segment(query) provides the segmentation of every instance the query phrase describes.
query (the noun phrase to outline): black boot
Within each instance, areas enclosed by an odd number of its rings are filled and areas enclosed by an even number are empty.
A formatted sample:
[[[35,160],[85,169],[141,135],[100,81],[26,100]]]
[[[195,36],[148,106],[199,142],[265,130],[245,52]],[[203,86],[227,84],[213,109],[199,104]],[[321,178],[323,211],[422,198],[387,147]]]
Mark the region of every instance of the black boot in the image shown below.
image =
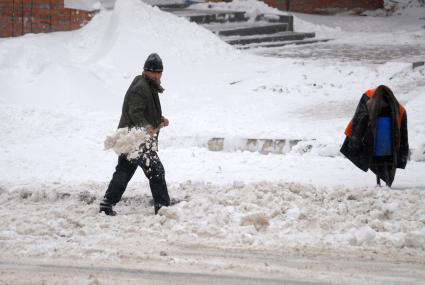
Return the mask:
[[[113,205],[109,202],[105,200],[103,200],[100,204],[100,208],[99,213],[100,213],[104,212],[106,215],[111,216],[115,216],[117,214],[114,210],[113,212]]]
[[[163,205],[159,203],[155,203],[154,206],[154,210],[155,216],[158,212],[164,205]]]
[[[159,175],[151,178],[149,181],[150,186],[153,198],[154,198],[154,209],[155,215],[157,214],[160,208],[164,206],[166,207],[170,205],[170,199],[168,194],[167,185],[166,186],[164,175]]]

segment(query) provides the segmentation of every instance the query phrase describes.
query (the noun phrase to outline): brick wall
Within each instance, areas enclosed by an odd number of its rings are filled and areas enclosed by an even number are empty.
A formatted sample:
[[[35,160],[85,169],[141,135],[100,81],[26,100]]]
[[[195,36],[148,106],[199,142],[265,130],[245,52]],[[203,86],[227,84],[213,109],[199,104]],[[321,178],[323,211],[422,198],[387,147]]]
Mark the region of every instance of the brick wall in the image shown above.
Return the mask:
[[[90,12],[64,8],[64,0],[0,0],[0,37],[6,37],[19,36],[28,33],[36,33],[74,30],[79,28],[90,20],[92,16]]]
[[[307,13],[312,13],[327,14],[336,12],[341,11],[345,11],[349,10],[358,11],[373,10],[383,8],[384,2],[383,0],[264,0],[264,2],[271,6],[282,10],[289,11]]]

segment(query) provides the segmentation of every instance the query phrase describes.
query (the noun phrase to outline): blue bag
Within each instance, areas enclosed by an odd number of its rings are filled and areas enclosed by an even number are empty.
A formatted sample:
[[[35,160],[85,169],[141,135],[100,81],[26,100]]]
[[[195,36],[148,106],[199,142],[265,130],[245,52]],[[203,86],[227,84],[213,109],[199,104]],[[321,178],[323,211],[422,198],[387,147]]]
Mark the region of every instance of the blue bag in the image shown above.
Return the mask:
[[[392,137],[391,118],[389,117],[378,117],[376,121],[376,133],[374,149],[374,156],[389,156],[393,154],[392,151],[393,144],[392,143]]]

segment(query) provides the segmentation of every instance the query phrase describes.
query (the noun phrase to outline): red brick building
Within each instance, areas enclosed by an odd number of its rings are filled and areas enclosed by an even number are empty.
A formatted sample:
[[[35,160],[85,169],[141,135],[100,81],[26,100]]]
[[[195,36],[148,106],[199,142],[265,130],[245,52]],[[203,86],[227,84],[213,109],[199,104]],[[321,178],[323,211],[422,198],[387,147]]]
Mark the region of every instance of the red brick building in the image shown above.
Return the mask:
[[[275,7],[281,10],[288,11],[305,13],[326,14],[345,11],[362,11],[379,9],[384,7],[384,0],[262,0],[270,6]]]
[[[86,11],[65,8],[64,4],[64,0],[0,0],[0,37],[6,37],[19,36],[28,33],[36,33],[74,30],[79,28],[90,20],[92,16],[90,12]]]

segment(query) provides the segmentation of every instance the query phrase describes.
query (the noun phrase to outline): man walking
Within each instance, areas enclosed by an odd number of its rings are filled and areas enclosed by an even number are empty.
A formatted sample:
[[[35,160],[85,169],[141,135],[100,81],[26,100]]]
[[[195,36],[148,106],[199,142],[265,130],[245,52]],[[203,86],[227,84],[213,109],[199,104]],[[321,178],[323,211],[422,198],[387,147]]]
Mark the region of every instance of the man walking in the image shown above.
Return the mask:
[[[122,109],[122,113],[118,128],[128,128],[139,127],[144,128],[154,141],[153,146],[157,145],[157,139],[160,128],[168,126],[169,122],[162,114],[158,93],[162,93],[164,90],[161,86],[161,79],[163,68],[162,59],[155,53],[149,55],[144,65],[144,71],[142,75],[136,76],[126,93]],[[128,160],[125,154],[120,155],[118,159],[118,163],[103,200],[100,204],[100,212],[104,212],[107,215],[113,216],[117,214],[112,207],[119,202],[126,188],[128,183],[134,174],[138,166],[142,168],[148,180],[154,201],[154,211],[156,215],[161,206],[170,206],[170,200],[165,179],[165,172],[162,164],[157,154],[156,148],[151,146],[143,145],[140,151],[141,155],[136,159]]]

